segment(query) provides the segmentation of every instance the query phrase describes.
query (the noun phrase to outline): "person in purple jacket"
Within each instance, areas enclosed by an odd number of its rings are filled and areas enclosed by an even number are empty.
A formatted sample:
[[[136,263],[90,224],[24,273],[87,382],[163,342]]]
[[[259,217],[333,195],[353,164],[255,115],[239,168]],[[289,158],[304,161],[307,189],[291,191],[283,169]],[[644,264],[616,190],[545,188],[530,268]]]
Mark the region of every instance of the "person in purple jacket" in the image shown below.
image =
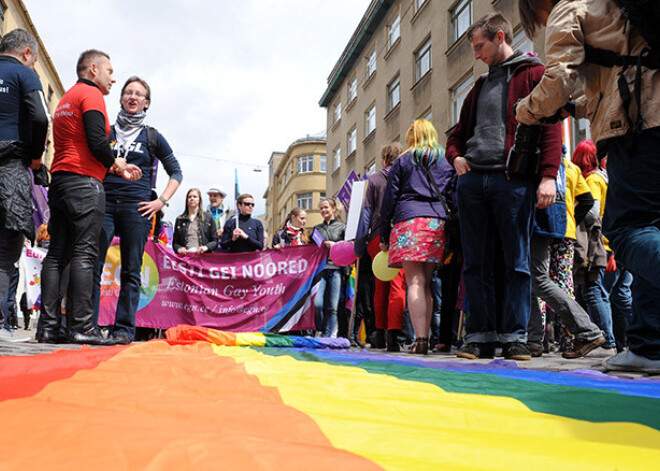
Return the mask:
[[[389,267],[403,268],[408,289],[407,301],[416,338],[410,349],[411,353],[428,354],[429,334],[433,305],[430,287],[431,278],[436,265],[443,264],[445,247],[444,223],[448,216],[444,206],[454,202],[453,192],[456,173],[444,157],[444,150],[438,142],[438,135],[432,124],[428,120],[420,119],[414,121],[406,134],[406,141],[409,146],[408,150],[394,162],[388,177],[387,187],[381,208],[380,247],[383,251],[389,250]]]

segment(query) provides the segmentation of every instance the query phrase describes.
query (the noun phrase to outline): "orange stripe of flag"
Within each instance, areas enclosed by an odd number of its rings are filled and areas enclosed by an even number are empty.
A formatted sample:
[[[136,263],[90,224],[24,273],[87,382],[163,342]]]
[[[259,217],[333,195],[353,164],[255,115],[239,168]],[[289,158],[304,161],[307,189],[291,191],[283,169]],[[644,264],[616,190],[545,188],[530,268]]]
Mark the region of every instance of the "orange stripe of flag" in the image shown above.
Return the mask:
[[[55,462],[60,469],[249,469],[327,469],[358,470],[381,469],[371,461],[347,451],[336,449],[310,416],[284,404],[277,388],[264,386],[232,358],[217,356],[209,343],[170,345],[160,340],[129,347],[92,370],[79,371],[70,378],[53,382],[34,396],[0,403],[0,417],[4,418],[0,432],[0,443],[11,444],[2,457],[2,469],[51,469]]]

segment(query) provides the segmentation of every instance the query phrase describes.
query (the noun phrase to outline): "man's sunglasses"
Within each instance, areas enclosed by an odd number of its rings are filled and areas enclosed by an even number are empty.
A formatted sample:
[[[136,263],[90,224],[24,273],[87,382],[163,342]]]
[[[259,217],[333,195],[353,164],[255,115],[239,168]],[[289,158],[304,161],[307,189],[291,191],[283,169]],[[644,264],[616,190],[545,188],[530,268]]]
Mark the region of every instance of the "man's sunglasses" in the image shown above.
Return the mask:
[[[245,202],[243,203],[239,203],[245,206],[254,207],[255,205],[255,203],[248,203],[250,202],[246,203]]]

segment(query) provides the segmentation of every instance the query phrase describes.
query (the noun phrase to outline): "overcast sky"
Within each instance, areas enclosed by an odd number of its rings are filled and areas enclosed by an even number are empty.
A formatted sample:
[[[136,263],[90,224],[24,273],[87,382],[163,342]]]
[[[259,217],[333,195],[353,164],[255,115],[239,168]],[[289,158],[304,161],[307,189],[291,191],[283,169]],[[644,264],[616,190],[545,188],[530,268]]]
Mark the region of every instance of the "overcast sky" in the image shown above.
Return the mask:
[[[191,187],[200,188],[204,194],[210,186],[221,185],[229,195],[227,201],[233,205],[234,168],[238,168],[240,191],[254,194],[257,202],[256,215],[265,212],[263,195],[268,183],[268,160],[273,151],[284,151],[295,139],[326,130],[326,114],[317,104],[327,86],[327,78],[369,4],[369,0],[280,0],[202,1],[142,0],[81,1],[23,0],[66,89],[76,83],[75,64],[80,51],[91,48],[103,50],[111,56],[117,82],[106,99],[110,121],[114,123],[119,107],[119,89],[130,75],[139,75],[150,84],[153,96],[146,123],[159,129],[173,148],[183,169],[184,181],[166,212],[166,219],[172,221],[183,210],[185,193]],[[158,180],[159,194],[168,180],[161,167]],[[256,167],[263,169],[259,174],[252,170]]]

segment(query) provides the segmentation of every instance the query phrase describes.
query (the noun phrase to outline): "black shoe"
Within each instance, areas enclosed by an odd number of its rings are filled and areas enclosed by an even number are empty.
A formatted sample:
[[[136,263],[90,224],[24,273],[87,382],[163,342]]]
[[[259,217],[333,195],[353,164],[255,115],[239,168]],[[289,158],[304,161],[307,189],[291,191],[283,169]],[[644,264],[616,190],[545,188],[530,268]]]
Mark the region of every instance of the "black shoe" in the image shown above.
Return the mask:
[[[542,344],[538,342],[527,342],[527,346],[530,351],[532,357],[541,357],[544,352],[544,348]]]
[[[108,337],[108,341],[111,341],[113,345],[127,345],[131,343],[132,343],[132,339],[127,335],[123,334],[113,334],[109,339]]]
[[[37,337],[38,343],[55,344],[63,343],[64,338],[62,339],[57,331],[52,331],[42,330]]]
[[[388,352],[400,352],[400,345],[398,341],[398,338],[401,333],[400,329],[392,329],[387,331],[386,337],[387,349]]]
[[[385,333],[384,329],[377,329],[370,335],[369,342],[372,348],[382,349],[386,347]]]
[[[464,343],[459,349],[457,353],[457,357],[462,358],[470,359],[487,358],[494,358],[495,349],[493,343],[478,343],[475,342],[471,343]]]
[[[70,342],[76,344],[101,345],[114,345],[113,339],[105,339],[102,335],[98,328],[93,327],[83,332],[73,332],[70,336]]]
[[[511,342],[509,343],[505,343],[503,347],[503,355],[505,359],[524,361],[531,360],[532,355],[529,349],[526,344],[519,342]]]

